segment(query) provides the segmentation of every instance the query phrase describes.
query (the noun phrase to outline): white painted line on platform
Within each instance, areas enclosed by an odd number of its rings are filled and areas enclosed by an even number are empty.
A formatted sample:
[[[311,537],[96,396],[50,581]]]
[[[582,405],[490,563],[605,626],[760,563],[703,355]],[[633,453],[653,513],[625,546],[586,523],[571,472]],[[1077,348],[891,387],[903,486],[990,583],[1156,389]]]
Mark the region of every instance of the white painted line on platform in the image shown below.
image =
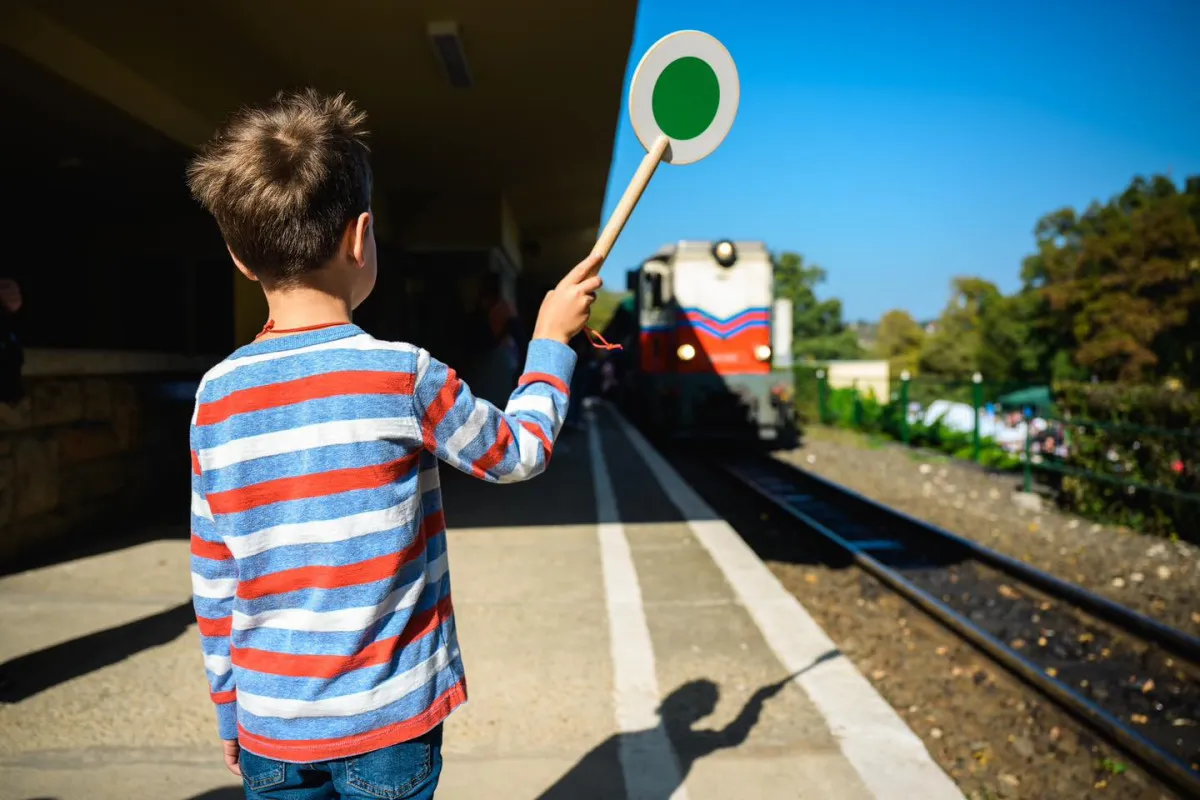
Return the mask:
[[[620,734],[619,753],[627,796],[631,800],[688,800],[677,759],[658,712],[660,701],[653,651],[636,571],[620,517],[593,412],[588,410],[588,441],[597,509],[598,527],[614,675],[614,699],[617,725]]]
[[[807,670],[796,679],[825,719],[840,748],[874,796],[880,800],[961,800],[963,793],[933,760],[921,740],[844,656],[812,666],[816,660],[836,646],[795,597],[791,595],[727,522],[719,518],[663,457],[615,409],[609,408],[631,443],[652,472],[670,499],[682,512],[694,536],[704,546],[758,626],[771,649],[789,672]]]

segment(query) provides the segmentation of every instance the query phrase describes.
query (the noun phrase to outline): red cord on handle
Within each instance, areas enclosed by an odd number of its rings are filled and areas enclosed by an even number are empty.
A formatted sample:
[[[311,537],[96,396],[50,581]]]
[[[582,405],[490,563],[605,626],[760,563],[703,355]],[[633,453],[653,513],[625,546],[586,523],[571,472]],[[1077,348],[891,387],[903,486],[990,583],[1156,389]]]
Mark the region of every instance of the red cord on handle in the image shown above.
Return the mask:
[[[624,349],[622,345],[608,342],[600,333],[589,327],[585,327],[584,331],[590,340],[593,347],[608,351]]]

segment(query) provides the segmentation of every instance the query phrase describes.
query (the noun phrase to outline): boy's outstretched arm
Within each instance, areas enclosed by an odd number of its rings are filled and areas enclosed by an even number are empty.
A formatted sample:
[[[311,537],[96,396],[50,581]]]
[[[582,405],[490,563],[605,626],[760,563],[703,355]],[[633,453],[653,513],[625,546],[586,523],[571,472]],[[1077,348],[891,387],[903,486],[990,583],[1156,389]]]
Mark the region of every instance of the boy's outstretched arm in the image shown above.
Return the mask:
[[[212,699],[216,706],[219,737],[226,742],[235,742],[238,737],[236,713],[236,692],[230,657],[230,639],[233,603],[237,585],[237,568],[231,553],[216,530],[206,497],[194,444],[192,454],[191,541],[191,567],[193,590],[193,602],[199,629],[204,665]]]
[[[569,347],[551,340],[535,339],[529,344],[525,370],[503,411],[484,399],[477,398],[452,368],[419,350],[415,394],[426,448],[440,459],[468,474],[492,482],[516,482],[535,477],[546,468],[567,410],[569,400],[568,389],[576,357]]]
[[[591,256],[573,269],[543,301],[533,338],[528,347],[524,372],[504,411],[475,396],[454,371],[422,350],[418,353],[414,397],[426,448],[454,467],[487,481],[510,482],[526,480],[541,473],[546,468],[570,401],[569,388],[577,356],[567,343],[585,326],[601,280],[595,275],[601,260]]]

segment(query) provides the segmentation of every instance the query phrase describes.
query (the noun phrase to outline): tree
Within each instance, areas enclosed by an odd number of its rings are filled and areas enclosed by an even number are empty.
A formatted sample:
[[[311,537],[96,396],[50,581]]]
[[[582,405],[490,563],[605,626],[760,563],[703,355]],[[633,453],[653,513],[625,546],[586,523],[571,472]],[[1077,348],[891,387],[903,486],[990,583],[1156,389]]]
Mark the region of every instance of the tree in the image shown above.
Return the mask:
[[[880,321],[874,349],[874,353],[876,357],[888,360],[890,372],[897,375],[905,370],[916,372],[921,349],[927,336],[921,325],[914,320],[910,313],[904,310],[894,309],[884,314]]]
[[[774,289],[776,297],[790,299],[793,305],[793,353],[795,357],[819,360],[851,359],[859,357],[862,352],[855,334],[843,323],[841,301],[836,299],[820,300],[816,297],[815,287],[826,279],[826,272],[817,265],[806,266],[801,255],[786,251],[774,259]]]
[[[1002,295],[993,283],[977,277],[957,277],[952,282],[952,292],[950,300],[939,318],[936,332],[926,339],[919,358],[921,372],[943,376],[953,379],[960,379],[980,369],[979,356],[981,345],[981,318],[984,308],[1002,299]]]
[[[1010,296],[989,297],[981,306],[978,321],[978,339],[977,367],[987,381],[1000,384],[1026,384],[1045,380],[1047,349],[1036,332],[1036,324],[1046,305],[1035,293],[1026,290]]]
[[[1143,381],[1172,377],[1200,386],[1200,178],[1190,178],[1182,192],[1168,177],[1156,176],[1150,179],[1135,178],[1124,192],[1104,205],[1095,203],[1082,216],[1067,208],[1045,216],[1036,227],[1038,252],[1024,261],[1023,280],[1047,303],[1048,313],[1040,328],[1051,336],[1055,358],[1063,361],[1058,351],[1070,351],[1073,363],[1104,380]]]

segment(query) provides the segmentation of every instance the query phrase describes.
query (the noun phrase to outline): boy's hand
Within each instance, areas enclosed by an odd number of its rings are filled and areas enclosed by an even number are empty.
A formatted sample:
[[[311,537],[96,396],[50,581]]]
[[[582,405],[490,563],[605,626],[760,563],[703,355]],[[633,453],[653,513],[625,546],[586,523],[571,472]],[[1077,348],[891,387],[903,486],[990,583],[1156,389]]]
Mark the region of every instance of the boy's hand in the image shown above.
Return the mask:
[[[241,773],[239,761],[240,751],[240,746],[238,740],[222,740],[224,762],[229,771],[237,777],[241,777]]]
[[[566,344],[588,323],[590,308],[595,299],[595,293],[602,285],[601,279],[592,273],[597,271],[604,258],[593,254],[574,267],[562,280],[555,289],[548,292],[541,306],[532,338],[552,339]]]

